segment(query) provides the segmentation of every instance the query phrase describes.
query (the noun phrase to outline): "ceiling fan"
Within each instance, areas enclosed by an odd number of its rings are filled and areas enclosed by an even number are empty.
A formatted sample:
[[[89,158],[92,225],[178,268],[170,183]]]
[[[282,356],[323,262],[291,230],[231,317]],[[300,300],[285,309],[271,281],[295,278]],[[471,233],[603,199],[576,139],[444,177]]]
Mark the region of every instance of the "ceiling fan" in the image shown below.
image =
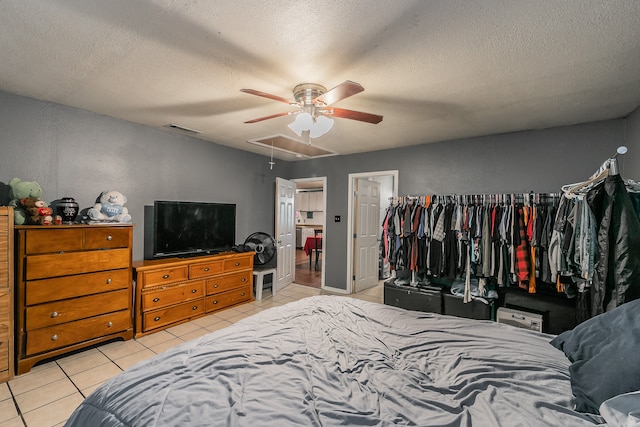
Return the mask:
[[[348,80],[327,91],[325,87],[314,83],[304,83],[296,85],[293,90],[294,102],[279,96],[251,89],[240,89],[243,92],[285,103],[293,107],[299,107],[296,111],[283,112],[247,121],[243,123],[255,123],[274,118],[290,115],[301,114],[290,126],[299,136],[303,130],[309,130],[302,122],[306,121],[314,123],[325,120],[329,117],[336,117],[376,124],[382,121],[383,116],[357,111],[333,107],[332,104],[365,90],[360,84]],[[315,136],[311,127],[311,137],[317,137],[329,130],[332,126],[332,122],[325,131]],[[298,126],[293,126],[298,122]]]

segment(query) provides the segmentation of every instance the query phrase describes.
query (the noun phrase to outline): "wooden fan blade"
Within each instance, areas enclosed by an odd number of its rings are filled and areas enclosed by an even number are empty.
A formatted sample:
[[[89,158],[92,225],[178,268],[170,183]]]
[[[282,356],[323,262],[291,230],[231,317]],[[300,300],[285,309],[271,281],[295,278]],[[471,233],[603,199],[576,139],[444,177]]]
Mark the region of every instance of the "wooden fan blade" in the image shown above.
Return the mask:
[[[242,89],[239,91],[246,93],[252,94],[258,96],[264,97],[273,100],[285,103],[291,105],[295,105],[296,103],[292,101],[286,99],[279,96],[263,92],[251,89]]]
[[[377,124],[383,120],[383,116],[362,112],[357,111],[338,108],[331,108],[326,110],[326,114],[336,117],[349,119],[356,120],[373,124]]]
[[[313,100],[314,103],[318,102],[322,102],[326,105],[330,105],[336,102],[361,92],[365,89],[359,84],[348,80],[329,90],[325,93],[319,96]]]
[[[283,112],[275,114],[268,116],[262,117],[247,121],[243,122],[246,124],[251,123],[255,123],[274,118],[285,116],[292,114],[294,114],[297,112]]]

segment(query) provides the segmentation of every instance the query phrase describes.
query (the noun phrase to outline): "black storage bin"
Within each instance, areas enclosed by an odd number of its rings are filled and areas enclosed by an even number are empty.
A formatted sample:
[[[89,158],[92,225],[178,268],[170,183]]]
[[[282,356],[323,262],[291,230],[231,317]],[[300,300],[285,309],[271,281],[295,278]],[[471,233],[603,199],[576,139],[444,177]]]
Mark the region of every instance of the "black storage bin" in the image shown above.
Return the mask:
[[[567,298],[565,294],[561,293],[551,294],[546,294],[539,292],[535,294],[530,294],[518,288],[504,288],[500,290],[501,301],[499,305],[509,308],[543,315],[543,332],[551,334],[559,334],[567,330],[573,329],[578,323],[576,316],[576,300]]]
[[[434,287],[430,286],[417,288],[411,286],[397,285],[390,281],[384,283],[384,303],[390,305],[414,311],[429,312],[442,314],[442,291],[440,287]]]
[[[492,320],[493,305],[495,304],[491,300],[488,305],[481,301],[473,300],[467,303],[463,303],[463,297],[455,295],[446,292],[443,299],[444,303],[444,309],[443,314],[473,319],[484,320]]]

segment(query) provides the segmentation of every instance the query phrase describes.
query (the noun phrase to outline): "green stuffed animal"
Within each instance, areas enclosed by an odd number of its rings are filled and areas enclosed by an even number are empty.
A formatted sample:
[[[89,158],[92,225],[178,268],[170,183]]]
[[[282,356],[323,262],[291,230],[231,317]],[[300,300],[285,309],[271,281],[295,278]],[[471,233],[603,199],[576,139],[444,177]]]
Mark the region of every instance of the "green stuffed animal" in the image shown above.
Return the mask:
[[[43,191],[41,187],[36,181],[23,181],[18,178],[14,178],[9,181],[10,192],[9,190],[9,195],[10,201],[8,205],[14,207],[14,223],[17,225],[22,225],[26,223],[29,214],[22,205],[21,200],[27,198],[41,199]]]

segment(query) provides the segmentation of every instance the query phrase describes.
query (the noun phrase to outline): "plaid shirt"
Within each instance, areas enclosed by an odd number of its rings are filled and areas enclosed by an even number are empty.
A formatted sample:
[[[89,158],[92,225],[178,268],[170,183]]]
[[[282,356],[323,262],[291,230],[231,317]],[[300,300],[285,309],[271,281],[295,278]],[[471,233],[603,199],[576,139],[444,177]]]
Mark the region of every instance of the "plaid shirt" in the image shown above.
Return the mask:
[[[515,271],[521,287],[528,289],[528,280],[530,272],[529,270],[530,264],[530,254],[528,248],[528,244],[525,232],[524,217],[523,208],[519,208],[517,217],[519,244],[516,249]]]

